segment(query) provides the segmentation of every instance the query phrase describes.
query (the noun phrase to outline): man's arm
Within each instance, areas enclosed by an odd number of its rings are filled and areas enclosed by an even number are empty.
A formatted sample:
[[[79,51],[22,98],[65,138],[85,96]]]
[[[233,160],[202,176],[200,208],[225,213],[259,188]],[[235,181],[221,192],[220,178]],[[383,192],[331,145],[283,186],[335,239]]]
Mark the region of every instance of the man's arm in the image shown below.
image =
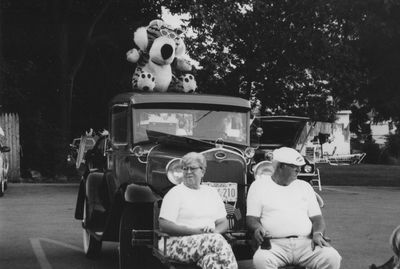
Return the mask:
[[[260,221],[260,218],[258,217],[250,216],[246,216],[246,223],[248,227],[251,231],[254,231],[254,237],[256,240],[258,244],[261,244],[263,242],[263,238],[266,233]]]
[[[325,238],[323,234],[325,230],[326,225],[324,219],[322,215],[315,215],[317,216],[310,217],[310,219],[312,223],[312,248],[314,249],[316,245],[323,247],[325,246],[330,247],[330,244],[328,243],[329,239]]]

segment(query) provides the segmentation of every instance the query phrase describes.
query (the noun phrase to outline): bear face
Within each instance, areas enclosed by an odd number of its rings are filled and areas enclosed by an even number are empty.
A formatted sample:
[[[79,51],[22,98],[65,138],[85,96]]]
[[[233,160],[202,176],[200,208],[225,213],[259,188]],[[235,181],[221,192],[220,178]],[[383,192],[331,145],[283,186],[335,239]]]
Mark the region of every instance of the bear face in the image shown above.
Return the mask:
[[[175,57],[175,43],[172,39],[165,37],[160,37],[156,39],[155,39],[151,48],[150,47],[149,56],[149,60],[156,64],[161,66],[164,65],[170,65],[173,61]]]

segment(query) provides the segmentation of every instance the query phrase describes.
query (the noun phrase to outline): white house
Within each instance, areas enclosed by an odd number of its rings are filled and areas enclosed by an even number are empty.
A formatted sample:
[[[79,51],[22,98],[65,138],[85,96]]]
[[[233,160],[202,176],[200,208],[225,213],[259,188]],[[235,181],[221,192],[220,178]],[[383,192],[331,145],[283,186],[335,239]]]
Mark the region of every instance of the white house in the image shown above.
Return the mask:
[[[386,140],[386,136],[390,134],[394,134],[396,129],[395,125],[390,121],[384,121],[375,123],[371,121],[370,126],[372,138],[377,145],[382,146],[385,144]]]

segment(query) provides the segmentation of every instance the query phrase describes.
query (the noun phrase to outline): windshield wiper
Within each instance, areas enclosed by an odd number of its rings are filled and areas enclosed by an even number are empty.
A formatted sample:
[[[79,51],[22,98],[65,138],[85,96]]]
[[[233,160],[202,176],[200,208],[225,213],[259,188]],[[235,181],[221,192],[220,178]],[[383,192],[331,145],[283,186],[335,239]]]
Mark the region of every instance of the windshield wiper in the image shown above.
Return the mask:
[[[194,122],[197,123],[202,119],[208,115],[212,112],[214,111],[211,110],[207,112],[197,120]]]

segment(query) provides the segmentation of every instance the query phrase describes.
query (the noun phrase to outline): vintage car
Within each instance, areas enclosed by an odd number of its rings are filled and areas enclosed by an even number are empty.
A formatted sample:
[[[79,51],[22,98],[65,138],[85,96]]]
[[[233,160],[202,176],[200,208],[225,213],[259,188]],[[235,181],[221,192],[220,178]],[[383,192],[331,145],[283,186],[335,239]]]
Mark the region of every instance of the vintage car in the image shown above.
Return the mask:
[[[4,195],[5,191],[7,188],[7,183],[8,165],[8,161],[7,157],[4,153],[11,151],[9,150],[11,149],[7,146],[1,146],[0,144],[0,197],[2,197]]]
[[[251,125],[251,145],[257,148],[256,149],[254,159],[253,170],[256,174],[269,167],[268,162],[272,157],[272,151],[277,148],[284,146],[294,148],[300,152],[307,138],[307,134],[304,129],[307,123],[311,121],[308,117],[286,116],[258,116],[253,121]],[[298,178],[312,183],[320,184],[319,177],[319,172],[314,163],[306,157],[304,156],[306,164],[301,169]]]
[[[250,105],[248,100],[233,97],[213,95],[169,93],[137,93],[131,92],[121,94],[112,99],[109,105],[109,134],[104,140],[102,146],[96,146],[87,155],[86,163],[98,160],[83,178],[80,184],[75,211],[75,218],[82,221],[84,253],[90,258],[99,256],[103,241],[119,242],[119,268],[152,268],[148,262],[165,262],[156,251],[158,209],[164,195],[175,185],[181,182],[183,173],[180,164],[180,159],[184,154],[194,151],[204,154],[207,160],[207,169],[203,182],[217,188],[226,205],[230,226],[228,236],[238,259],[250,258],[252,254],[245,225],[245,200],[250,181],[247,177],[248,168],[254,155],[254,149],[250,147]]]

